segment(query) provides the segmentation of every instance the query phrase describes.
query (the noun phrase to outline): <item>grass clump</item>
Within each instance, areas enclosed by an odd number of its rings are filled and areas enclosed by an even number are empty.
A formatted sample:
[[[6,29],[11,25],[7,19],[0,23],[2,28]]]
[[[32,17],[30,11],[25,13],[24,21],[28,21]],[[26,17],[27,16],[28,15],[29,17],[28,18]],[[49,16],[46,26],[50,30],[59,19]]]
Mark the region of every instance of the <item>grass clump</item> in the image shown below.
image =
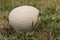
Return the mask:
[[[28,35],[27,37],[26,33],[19,33],[21,32],[17,33],[15,32],[7,38],[9,39],[7,40],[60,40],[60,7],[59,9],[60,5],[59,6],[60,2],[59,4],[60,1],[58,0],[54,1],[56,0],[0,0],[0,20],[4,21],[4,20],[8,21],[8,16],[11,10],[19,6],[26,5],[30,5],[35,7],[40,10],[41,14],[40,17],[41,21],[40,19],[40,24],[38,24],[37,28],[35,30],[35,34],[33,35]],[[0,39],[2,40],[3,38],[3,37],[0,33]],[[9,24],[9,23],[8,22],[8,24]],[[1,26],[0,25],[0,27],[1,27]]]

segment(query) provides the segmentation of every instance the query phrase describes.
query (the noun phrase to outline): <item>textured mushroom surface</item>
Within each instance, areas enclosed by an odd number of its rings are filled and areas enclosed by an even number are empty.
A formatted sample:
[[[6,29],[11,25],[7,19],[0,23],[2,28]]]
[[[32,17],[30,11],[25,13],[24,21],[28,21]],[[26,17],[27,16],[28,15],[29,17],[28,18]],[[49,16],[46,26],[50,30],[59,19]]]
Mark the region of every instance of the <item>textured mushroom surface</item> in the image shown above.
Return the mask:
[[[26,31],[24,32],[28,31],[32,31],[33,29],[32,24],[32,22],[34,26],[36,24],[38,20],[39,10],[37,8],[30,6],[21,6],[19,7],[18,7],[12,10],[9,15],[9,22],[10,24],[15,30],[20,31]]]

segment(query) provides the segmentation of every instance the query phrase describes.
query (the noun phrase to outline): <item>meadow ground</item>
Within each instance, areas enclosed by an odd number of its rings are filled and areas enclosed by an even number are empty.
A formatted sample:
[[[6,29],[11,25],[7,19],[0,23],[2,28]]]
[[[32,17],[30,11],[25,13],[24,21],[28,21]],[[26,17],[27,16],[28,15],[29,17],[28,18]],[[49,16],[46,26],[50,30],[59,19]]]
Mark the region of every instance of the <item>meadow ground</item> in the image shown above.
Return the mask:
[[[0,30],[1,28],[0,33],[0,40],[4,40],[5,37],[2,35],[1,34],[2,31],[4,34],[4,28],[10,27],[9,24],[8,20],[8,16],[11,10],[19,6],[28,5],[30,5],[36,7],[38,9],[39,9],[41,15],[40,16],[41,20],[39,21],[41,21],[40,24],[38,24],[37,28],[35,30],[35,34],[33,35],[28,35],[27,37],[26,33],[19,33],[17,34],[15,31],[12,35],[8,35],[10,36],[5,40],[60,40],[60,0],[0,0]],[[20,36],[17,36],[18,34]],[[11,32],[12,32],[12,31],[11,30]],[[7,34],[6,33],[6,35],[7,35]]]

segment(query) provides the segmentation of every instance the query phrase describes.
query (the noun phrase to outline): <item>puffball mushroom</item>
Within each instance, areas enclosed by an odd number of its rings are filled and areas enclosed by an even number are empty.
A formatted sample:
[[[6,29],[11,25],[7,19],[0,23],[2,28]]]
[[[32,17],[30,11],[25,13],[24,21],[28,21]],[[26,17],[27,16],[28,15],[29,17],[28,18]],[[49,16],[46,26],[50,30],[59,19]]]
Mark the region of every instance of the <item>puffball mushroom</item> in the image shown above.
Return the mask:
[[[29,32],[33,31],[32,22],[34,26],[36,24],[38,20],[39,10],[37,8],[30,6],[21,6],[19,7],[18,7],[12,10],[9,15],[9,22],[12,27],[16,30],[18,31]]]

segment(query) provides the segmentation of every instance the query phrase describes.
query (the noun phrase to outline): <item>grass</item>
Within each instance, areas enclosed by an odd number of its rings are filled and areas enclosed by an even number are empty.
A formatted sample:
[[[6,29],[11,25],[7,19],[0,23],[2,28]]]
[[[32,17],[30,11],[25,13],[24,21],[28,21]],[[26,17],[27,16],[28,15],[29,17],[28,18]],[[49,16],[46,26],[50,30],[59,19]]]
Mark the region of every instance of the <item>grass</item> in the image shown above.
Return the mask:
[[[34,35],[26,35],[26,33],[20,33],[20,32],[18,34],[16,32],[12,33],[12,35],[9,35],[8,40],[60,40],[60,0],[0,0],[0,20],[1,20],[1,22],[0,22],[1,24],[0,24],[0,27],[4,26],[5,28],[6,24],[8,22],[8,16],[11,10],[19,6],[22,6],[22,5],[30,5],[33,6],[40,10],[40,13],[41,13],[40,18],[42,19],[40,20],[41,21],[40,24],[38,24],[37,28],[35,29],[35,34]],[[4,40],[4,36],[0,34],[0,40]],[[4,22],[6,20],[6,22]],[[9,25],[9,23],[7,25]],[[3,21],[3,23],[2,22]],[[5,24],[3,25],[3,24]],[[2,25],[2,26],[1,25]],[[5,26],[4,25],[5,25]],[[10,26],[9,27],[10,27]],[[3,29],[2,29],[3,30]],[[1,31],[0,31],[1,32]]]

